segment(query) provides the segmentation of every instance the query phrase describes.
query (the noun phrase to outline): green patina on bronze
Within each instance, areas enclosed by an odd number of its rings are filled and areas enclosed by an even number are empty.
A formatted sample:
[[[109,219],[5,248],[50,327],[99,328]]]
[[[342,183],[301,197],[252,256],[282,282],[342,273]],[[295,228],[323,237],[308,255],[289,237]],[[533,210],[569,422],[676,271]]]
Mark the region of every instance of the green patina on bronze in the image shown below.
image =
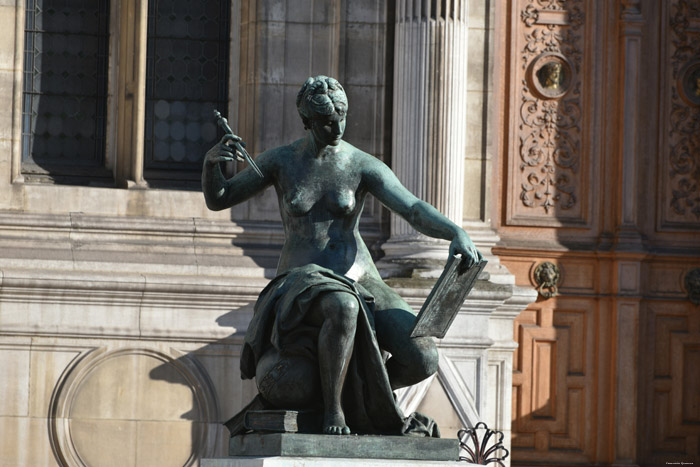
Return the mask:
[[[229,456],[251,456],[260,457],[281,456],[294,457],[298,456],[309,457],[383,459],[423,460],[440,461],[456,461],[459,456],[459,441],[455,439],[444,439],[386,436],[351,436],[339,438],[331,438],[321,435],[304,435],[283,433],[273,434],[252,434],[231,438],[229,445]]]
[[[272,185],[276,191],[286,236],[277,271],[278,277],[262,292],[248,333],[242,363],[242,376],[255,378],[267,406],[291,410],[317,408],[323,410],[322,432],[330,434],[357,432],[398,434],[413,430],[430,436],[436,429],[405,420],[394,401],[392,390],[418,383],[436,372],[439,357],[432,337],[409,337],[417,317],[409,305],[382,280],[357,229],[366,197],[369,193],[425,235],[451,241],[450,253],[462,255],[469,266],[482,258],[465,232],[430,205],[412,195],[383,162],[342,140],[349,103],[341,85],[332,78],[321,76],[307,79],[298,94],[297,107],[307,133],[306,137],[260,154],[255,161],[263,176],[248,168],[226,180],[219,163],[237,159],[241,139],[229,133],[206,154],[201,181],[207,206],[213,210],[225,209],[244,201]],[[385,364],[380,349],[392,354]]]

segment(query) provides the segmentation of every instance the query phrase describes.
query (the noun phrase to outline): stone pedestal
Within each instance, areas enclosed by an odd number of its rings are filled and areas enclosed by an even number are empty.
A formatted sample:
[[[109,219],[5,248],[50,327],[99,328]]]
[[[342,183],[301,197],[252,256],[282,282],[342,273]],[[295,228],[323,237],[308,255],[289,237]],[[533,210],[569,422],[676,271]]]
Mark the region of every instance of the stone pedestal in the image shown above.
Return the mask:
[[[464,462],[452,461],[435,461],[415,460],[367,459],[329,458],[289,457],[279,456],[275,457],[233,457],[214,459],[203,459],[199,462],[201,467],[320,467],[325,467],[329,466],[338,467],[452,467],[468,467],[478,465]]]
[[[232,437],[229,444],[229,456],[288,456],[340,458],[354,458],[450,461],[457,460],[459,456],[459,441],[455,439],[432,438],[405,436],[380,436],[364,435],[334,436],[318,434],[280,433],[259,434],[254,433]]]
[[[286,433],[254,434],[232,437],[229,446],[229,453],[231,457],[223,459],[206,459],[201,462],[202,467],[301,466],[413,466],[457,466],[474,465],[458,462],[459,454],[459,443],[457,439],[443,439],[403,436],[338,436]]]

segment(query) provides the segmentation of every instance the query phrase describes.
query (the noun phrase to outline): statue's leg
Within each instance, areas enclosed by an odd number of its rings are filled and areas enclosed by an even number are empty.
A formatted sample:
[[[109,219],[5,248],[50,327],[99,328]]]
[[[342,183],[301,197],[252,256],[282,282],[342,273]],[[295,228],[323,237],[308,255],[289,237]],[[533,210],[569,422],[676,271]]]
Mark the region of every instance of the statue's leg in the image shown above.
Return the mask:
[[[391,356],[386,365],[392,389],[397,389],[415,384],[434,374],[438,368],[439,356],[435,342],[431,337],[423,337],[411,338],[410,333],[416,321],[416,316],[411,307],[394,291],[382,281],[377,279],[365,279],[360,282],[375,297],[375,327],[380,348],[389,352]]]
[[[317,407],[319,398],[321,394],[317,363],[312,359],[293,355],[281,355],[272,345],[258,361],[256,369],[256,383],[261,396],[274,406],[283,409],[298,410]]]
[[[305,318],[309,324],[320,326],[318,341],[318,357],[324,406],[323,432],[330,434],[350,434],[350,430],[346,423],[341,404],[341,395],[353,349],[358,315],[360,306],[356,297],[346,292],[328,292],[319,296],[314,303]]]

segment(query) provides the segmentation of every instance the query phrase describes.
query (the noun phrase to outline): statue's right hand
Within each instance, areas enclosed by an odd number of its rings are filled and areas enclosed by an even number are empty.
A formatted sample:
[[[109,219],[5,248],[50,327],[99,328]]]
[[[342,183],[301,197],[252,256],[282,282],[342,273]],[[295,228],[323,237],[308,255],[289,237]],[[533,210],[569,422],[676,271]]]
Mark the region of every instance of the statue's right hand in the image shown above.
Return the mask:
[[[237,143],[245,148],[245,144],[240,137],[232,134],[226,134],[223,138],[206,153],[204,158],[205,164],[214,165],[223,162],[236,160],[241,161],[245,160],[236,147],[231,145],[231,143]]]

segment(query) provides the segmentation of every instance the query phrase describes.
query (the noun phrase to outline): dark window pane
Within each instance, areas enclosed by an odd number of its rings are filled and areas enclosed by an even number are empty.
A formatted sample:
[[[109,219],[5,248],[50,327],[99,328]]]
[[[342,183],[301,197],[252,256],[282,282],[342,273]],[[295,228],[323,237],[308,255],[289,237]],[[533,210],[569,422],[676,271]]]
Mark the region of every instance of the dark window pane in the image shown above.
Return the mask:
[[[105,176],[105,171],[95,170],[104,166],[107,78],[109,2],[105,0],[36,0],[27,2],[26,16],[22,145],[23,172],[56,175]]]
[[[149,5],[147,58],[146,118],[145,127],[145,176],[149,179],[197,179],[201,170],[201,161],[204,154],[216,141],[217,129],[213,109],[223,110],[227,107],[230,0],[208,0],[195,2],[187,0],[150,0]]]

